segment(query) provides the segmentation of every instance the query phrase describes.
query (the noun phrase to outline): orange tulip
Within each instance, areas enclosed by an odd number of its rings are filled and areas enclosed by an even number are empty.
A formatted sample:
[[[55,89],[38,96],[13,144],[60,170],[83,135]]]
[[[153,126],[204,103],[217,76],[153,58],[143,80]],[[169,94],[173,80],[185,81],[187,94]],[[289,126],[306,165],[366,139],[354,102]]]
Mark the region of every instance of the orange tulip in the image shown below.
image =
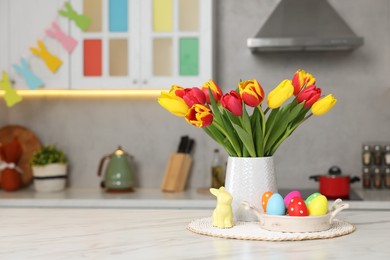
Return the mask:
[[[212,123],[213,119],[212,111],[211,110],[208,106],[200,104],[194,104],[189,110],[186,116],[185,117],[186,121],[195,126],[202,128],[209,126]]]
[[[216,102],[217,103],[219,103],[220,99],[223,94],[222,90],[220,88],[213,80],[209,80],[208,82],[204,83],[201,89],[205,95],[206,97],[206,101],[209,105],[210,104],[209,87],[211,91]]]
[[[312,75],[313,74],[308,73],[303,70],[297,70],[297,71],[294,75],[292,80],[292,84],[294,88],[294,94],[296,97],[301,90],[301,89],[307,87],[305,86],[310,86],[315,84],[316,80]]]
[[[257,80],[253,79],[254,80],[249,80],[242,82],[241,81],[238,85],[241,97],[245,104],[246,104],[251,107],[257,107],[263,101],[264,97],[264,91],[260,84],[259,84]]]

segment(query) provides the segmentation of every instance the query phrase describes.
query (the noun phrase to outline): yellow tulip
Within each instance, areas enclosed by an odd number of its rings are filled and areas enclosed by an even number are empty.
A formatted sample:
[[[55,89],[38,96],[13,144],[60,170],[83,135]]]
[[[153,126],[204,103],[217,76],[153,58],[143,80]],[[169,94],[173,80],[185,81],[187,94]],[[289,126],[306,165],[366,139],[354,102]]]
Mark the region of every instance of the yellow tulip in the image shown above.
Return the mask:
[[[174,91],[169,91],[171,92],[161,92],[161,96],[158,99],[159,104],[167,110],[173,114],[177,116],[184,117],[187,113],[189,109],[189,108],[183,99],[175,95]]]
[[[319,116],[320,116],[326,113],[335,105],[337,101],[332,94],[330,94],[325,97],[319,100],[315,103],[313,105],[311,109],[313,114]]]
[[[279,108],[285,101],[291,97],[294,91],[294,88],[291,81],[286,79],[282,81],[279,85],[268,94],[267,99],[267,103],[269,108],[274,109]]]

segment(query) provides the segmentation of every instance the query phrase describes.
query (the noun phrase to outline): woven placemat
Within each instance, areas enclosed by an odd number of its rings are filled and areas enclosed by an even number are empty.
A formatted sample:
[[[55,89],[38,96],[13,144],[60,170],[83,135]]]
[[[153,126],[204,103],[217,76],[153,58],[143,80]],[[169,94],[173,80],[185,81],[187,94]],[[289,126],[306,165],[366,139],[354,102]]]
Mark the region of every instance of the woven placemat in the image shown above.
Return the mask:
[[[223,229],[212,226],[212,217],[207,217],[194,220],[188,224],[187,229],[195,233],[205,235],[216,237],[246,240],[280,241],[294,241],[318,239],[325,239],[337,237],[349,234],[355,231],[356,227],[350,223],[342,220],[333,219],[330,230],[318,232],[290,233],[269,231],[261,228],[258,222],[238,222],[231,228]]]

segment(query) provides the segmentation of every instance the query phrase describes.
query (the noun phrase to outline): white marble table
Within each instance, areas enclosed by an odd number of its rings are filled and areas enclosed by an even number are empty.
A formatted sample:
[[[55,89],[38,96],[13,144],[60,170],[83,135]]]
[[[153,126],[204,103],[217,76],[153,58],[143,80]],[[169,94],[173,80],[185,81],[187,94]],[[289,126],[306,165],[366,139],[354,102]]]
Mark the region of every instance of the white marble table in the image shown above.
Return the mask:
[[[212,210],[185,210],[163,209],[158,210],[138,209],[96,209],[64,208],[0,208],[0,251],[1,259],[170,259],[305,259],[368,259],[388,259],[390,255],[389,237],[390,223],[390,211],[379,211],[347,210],[340,213],[337,217],[348,221],[356,225],[357,229],[354,233],[341,237],[331,239],[287,242],[248,241],[231,239],[216,238],[195,234],[185,229],[190,220],[211,215]]]

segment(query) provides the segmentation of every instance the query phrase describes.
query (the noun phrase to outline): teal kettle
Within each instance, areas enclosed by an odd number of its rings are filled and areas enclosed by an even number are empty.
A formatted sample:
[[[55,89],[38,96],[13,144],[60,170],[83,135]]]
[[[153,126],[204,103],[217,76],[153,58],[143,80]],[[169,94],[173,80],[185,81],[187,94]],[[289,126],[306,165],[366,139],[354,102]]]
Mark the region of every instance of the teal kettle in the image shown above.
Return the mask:
[[[100,161],[97,175],[101,177],[102,171],[106,161],[108,161],[108,165],[107,165],[101,186],[106,189],[107,192],[130,192],[134,191],[134,182],[133,169],[130,163],[132,161],[132,157],[120,147],[111,154],[105,155]]]

